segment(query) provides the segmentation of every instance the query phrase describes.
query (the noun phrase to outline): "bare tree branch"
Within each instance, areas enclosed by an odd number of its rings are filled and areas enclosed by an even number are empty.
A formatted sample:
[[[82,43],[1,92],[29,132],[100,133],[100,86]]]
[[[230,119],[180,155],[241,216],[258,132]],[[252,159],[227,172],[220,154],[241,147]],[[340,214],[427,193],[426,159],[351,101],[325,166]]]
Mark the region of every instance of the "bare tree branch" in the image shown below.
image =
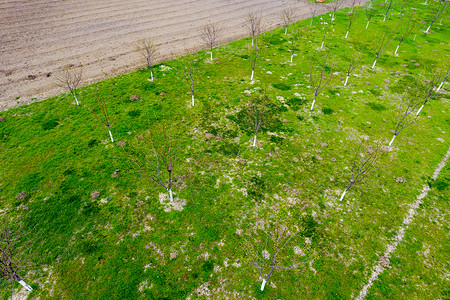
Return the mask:
[[[114,142],[113,136],[111,132],[111,128],[115,123],[117,119],[117,115],[113,120],[108,110],[108,106],[106,100],[105,102],[105,97],[100,95],[98,89],[97,91],[96,98],[98,103],[98,107],[100,111],[100,114],[96,113],[92,108],[89,108],[97,122],[107,127],[110,136],[111,142]]]
[[[283,9],[281,13],[281,17],[283,24],[285,28],[285,32],[284,34],[286,35],[288,30],[288,26],[294,22],[296,17],[296,8],[291,6],[283,6]]]
[[[328,84],[332,80],[333,76],[333,68],[335,67],[335,63],[331,63],[329,67],[329,51],[318,67],[320,68],[320,72],[316,71],[317,67],[311,59],[310,66],[310,71],[309,75],[310,83],[314,90],[314,98],[313,102],[311,106],[311,110],[313,110],[316,99],[319,94]]]
[[[147,64],[147,68],[150,70],[151,76],[151,81],[155,80],[154,79],[153,75],[152,66],[158,54],[158,47],[154,43],[152,39],[148,38],[149,39],[141,39],[137,42],[136,49],[145,59]]]
[[[258,14],[254,12],[249,12],[246,16],[244,21],[244,25],[247,29],[249,34],[252,38],[252,46],[253,46],[255,38],[261,34],[263,30],[261,13]]]
[[[213,47],[217,44],[218,40],[220,37],[221,31],[219,27],[216,23],[210,23],[207,25],[203,26],[202,30],[201,35],[200,34],[202,40],[207,46],[210,50],[210,56],[212,62],[213,60]]]
[[[75,100],[77,105],[79,105],[78,99],[77,96],[77,89],[79,86],[81,82],[82,78],[82,67],[76,67],[73,65],[68,65],[64,67],[56,74],[56,76],[55,77],[57,81],[59,86],[68,89],[69,91],[73,96]]]

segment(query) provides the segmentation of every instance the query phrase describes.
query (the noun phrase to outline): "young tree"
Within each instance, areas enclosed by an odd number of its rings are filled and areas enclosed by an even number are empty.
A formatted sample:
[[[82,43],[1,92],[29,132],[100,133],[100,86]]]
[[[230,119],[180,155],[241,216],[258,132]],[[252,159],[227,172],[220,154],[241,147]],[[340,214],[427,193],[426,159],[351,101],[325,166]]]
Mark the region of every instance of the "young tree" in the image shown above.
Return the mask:
[[[344,1],[345,0],[337,0],[335,1],[330,4],[332,8],[332,14],[331,21],[334,21],[335,19],[334,17],[337,10],[343,5]]]
[[[301,29],[297,27],[293,27],[291,31],[291,42],[290,46],[291,50],[291,56],[290,60],[291,64],[293,62],[293,58],[295,54],[298,49],[300,42],[301,39],[303,35],[303,29]]]
[[[423,103],[415,115],[419,115],[425,104],[435,97],[437,95],[437,91],[434,90],[437,89],[438,85],[441,81],[442,76],[438,70],[435,70],[431,75],[431,79],[425,79],[425,83],[423,87],[424,94],[424,98]]]
[[[398,45],[396,49],[394,54],[397,54],[399,48],[402,42],[410,35],[414,28],[417,20],[414,17],[413,19],[414,13],[411,13],[411,14],[408,20],[402,19],[401,25],[399,30],[400,40]]]
[[[345,37],[346,38],[347,38],[351,27],[353,23],[354,19],[357,14],[357,12],[355,11],[351,12],[349,12],[349,25],[347,29],[347,31]]]
[[[415,123],[416,122],[416,118],[411,119],[410,115],[413,115],[413,113],[420,101],[418,99],[417,94],[415,95],[410,95],[401,98],[401,102],[398,107],[398,110],[396,123],[396,127],[394,131],[394,135],[390,142],[388,146],[391,146],[395,139],[402,130],[407,127]]]
[[[293,23],[295,19],[296,9],[295,7],[289,6],[288,7],[284,6],[281,15],[283,24],[285,28],[285,32],[284,34],[286,35],[288,30],[288,26]]]
[[[0,279],[4,278],[10,281],[16,281],[24,287],[29,291],[33,291],[33,288],[27,284],[19,274],[20,270],[22,267],[20,261],[21,252],[23,251],[23,246],[20,245],[20,240],[22,237],[22,232],[21,228],[17,225],[11,225],[6,222],[1,221],[0,226]]]
[[[201,37],[201,38],[210,50],[210,58],[212,62],[213,60],[213,47],[217,44],[218,40],[220,37],[220,29],[218,25],[214,23],[208,23],[210,24],[204,26],[202,30]]]
[[[436,92],[440,92],[439,91],[442,87],[444,83],[447,79],[450,74],[450,65],[449,67],[445,73],[443,74],[440,85],[439,86],[436,91]]]
[[[249,55],[252,71],[250,80],[253,81],[254,75],[255,70],[260,60],[261,52],[264,46],[263,40],[259,35],[254,37],[254,42],[250,48],[250,52]]]
[[[310,71],[309,75],[310,79],[310,83],[314,90],[314,99],[311,106],[311,110],[313,110],[315,102],[319,93],[326,87],[333,77],[333,69],[335,65],[334,63],[329,64],[329,51],[321,63],[317,66],[311,59],[310,66]],[[316,72],[318,68],[320,68],[320,72]],[[329,70],[327,74],[327,69]]]
[[[430,8],[432,16],[431,21],[430,19],[430,24],[425,32],[426,33],[428,33],[431,27],[436,20],[445,12],[448,7],[450,2],[447,0],[432,0],[432,2],[430,4]]]
[[[173,173],[179,161],[180,142],[176,140],[175,135],[168,133],[164,123],[162,123],[156,130],[150,131],[150,143],[152,146],[152,151],[146,152],[135,150],[129,157],[129,159],[133,165],[137,167],[137,171],[140,172],[152,181],[166,189],[169,194],[170,202],[173,202]]]
[[[375,66],[377,61],[384,51],[389,43],[391,42],[395,35],[394,30],[390,31],[384,31],[382,32],[380,37],[375,37],[374,41],[374,44],[375,60],[372,66],[372,70]]]
[[[386,11],[383,21],[383,23],[386,19],[390,11],[394,8],[395,4],[395,0],[387,0]]]
[[[96,96],[100,113],[101,114],[99,114],[91,108],[89,108],[97,122],[102,125],[106,126],[110,136],[111,142],[114,142],[113,136],[111,132],[111,128],[115,123],[117,119],[117,115],[113,121],[111,118],[111,116],[108,110],[108,106],[104,98],[104,96],[100,96],[98,91],[97,89],[97,94]]]
[[[158,54],[158,48],[156,44],[152,41],[153,40],[149,38],[147,39],[140,39],[137,44],[136,47],[136,51],[137,51],[145,58],[147,65],[147,67],[150,71],[151,77],[151,81],[155,80],[154,79],[153,74],[152,67],[156,58]]]
[[[371,20],[376,13],[376,8],[373,6],[368,6],[364,9],[367,19],[368,20],[365,28],[367,29]]]
[[[360,57],[361,53],[356,50],[354,46],[353,48],[352,56],[351,58],[348,65],[346,73],[347,73],[344,85],[344,87],[346,86],[349,78],[351,74],[358,64],[360,63],[361,59]]]
[[[195,51],[194,54],[188,55],[181,58],[180,59],[181,67],[183,74],[183,76],[191,92],[191,106],[193,107],[195,104],[195,90],[198,78],[198,72],[196,64],[196,60]]]
[[[252,38],[252,46],[253,46],[255,38],[259,36],[259,35],[263,30],[261,13],[259,14],[254,13],[256,12],[249,12],[246,16],[244,23],[245,27],[247,28],[249,33]]]
[[[357,183],[363,180],[375,171],[379,169],[377,166],[379,162],[379,158],[381,154],[381,143],[376,143],[371,147],[364,147],[361,143],[354,155],[351,171],[351,176],[349,184],[340,197],[340,201],[342,201],[347,192]],[[364,148],[363,152],[361,152],[361,148]]]
[[[245,260],[248,265],[257,269],[261,279],[262,277],[261,291],[264,291],[266,285],[275,271],[283,271],[293,269],[301,265],[309,263],[312,260],[306,261],[307,255],[304,259],[300,259],[301,253],[296,252],[293,243],[304,246],[303,248],[307,249],[307,245],[299,237],[304,230],[303,226],[298,220],[298,218],[294,218],[294,214],[283,207],[279,208],[272,208],[268,214],[264,215],[260,211],[261,219],[256,221],[248,236],[244,237],[245,241],[241,244],[245,255]]]
[[[268,98],[264,93],[259,95],[254,95],[250,100],[246,107],[246,114],[248,122],[254,134],[254,138],[253,140],[252,147],[254,148],[256,147],[257,137],[258,132],[262,126],[266,123],[267,119],[267,109],[266,105]]]
[[[78,99],[77,96],[77,89],[79,86],[81,82],[82,78],[82,67],[76,67],[73,65],[67,65],[60,70],[55,77],[60,87],[67,88],[69,91],[73,96],[75,100],[77,105],[79,105]]]
[[[319,7],[317,6],[318,5],[312,2],[308,2],[309,5],[308,5],[311,15],[311,20],[310,25],[314,24],[313,23],[314,17],[318,15],[319,11]]]

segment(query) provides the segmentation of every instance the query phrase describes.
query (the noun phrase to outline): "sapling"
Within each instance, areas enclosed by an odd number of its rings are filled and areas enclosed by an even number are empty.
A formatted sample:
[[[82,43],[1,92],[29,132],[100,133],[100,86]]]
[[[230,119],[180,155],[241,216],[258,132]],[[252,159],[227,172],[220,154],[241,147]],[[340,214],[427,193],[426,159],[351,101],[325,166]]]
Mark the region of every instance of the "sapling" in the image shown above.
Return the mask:
[[[257,137],[258,132],[261,128],[266,122],[268,117],[267,114],[267,108],[266,104],[269,98],[264,94],[259,95],[255,95],[251,98],[249,103],[247,104],[245,109],[246,111],[246,116],[249,124],[252,130],[254,136],[252,146],[254,148],[256,147]]]
[[[430,4],[430,8],[432,17],[430,21],[430,24],[425,32],[426,33],[428,33],[430,29],[433,24],[444,12],[448,7],[450,2],[447,0],[433,0]]]
[[[312,2],[308,2],[308,6],[311,14],[311,20],[310,25],[314,24],[313,23],[314,17],[318,15],[319,9],[318,5]]]
[[[79,105],[77,94],[77,90],[82,80],[82,67],[76,67],[73,65],[67,65],[60,70],[55,77],[58,82],[58,85],[69,90],[75,100],[77,105]]]
[[[150,139],[150,143],[152,146],[152,150],[147,153],[133,149],[135,151],[129,155],[129,159],[134,166],[136,166],[138,171],[155,183],[165,188],[169,195],[170,202],[173,203],[173,190],[172,190],[174,182],[173,177],[173,173],[178,163],[180,144],[179,140],[174,138],[174,134],[170,135],[167,131],[163,122],[159,127],[149,133]],[[162,171],[163,168],[166,172]]]
[[[150,38],[146,39],[141,39],[137,42],[136,49],[145,59],[146,61],[147,67],[150,71],[151,79],[152,82],[154,79],[152,67],[158,54],[158,48]]]
[[[196,60],[195,51],[194,54],[191,54],[180,58],[181,67],[184,79],[188,86],[190,90],[191,94],[191,106],[193,107],[195,104],[195,90],[198,79]]]
[[[425,84],[423,89],[425,94],[424,98],[423,103],[415,115],[419,115],[419,114],[425,105],[426,104],[437,95],[437,91],[434,90],[437,89],[438,85],[441,81],[442,76],[441,75],[438,70],[435,70],[431,75],[431,79],[427,80],[426,78],[425,80]]]
[[[210,24],[204,26],[202,30],[201,37],[201,38],[210,50],[210,58],[212,62],[213,60],[213,47],[217,44],[218,40],[220,37],[220,29],[218,25],[214,23],[208,23]]]
[[[347,192],[357,183],[363,180],[375,171],[379,169],[377,166],[379,162],[379,158],[381,154],[381,143],[376,143],[371,147],[364,147],[361,143],[354,155],[351,171],[351,175],[350,182],[347,188],[343,192],[339,200],[342,201]],[[361,148],[364,148],[363,152],[361,154]]]
[[[303,250],[309,248],[304,241],[300,238],[305,229],[303,224],[297,220],[299,219],[294,217],[294,213],[289,211],[285,207],[279,208],[273,205],[269,212],[268,216],[261,216],[264,212],[258,211],[260,220],[255,220],[255,225],[251,229],[248,235],[244,235],[243,239],[242,248],[245,255],[244,261],[248,265],[257,269],[259,276],[262,280],[260,291],[264,291],[266,285],[275,271],[282,271],[289,270],[308,263],[312,262],[312,260],[306,261],[307,257],[303,251],[296,253],[293,244],[302,245]],[[301,259],[299,258],[303,254],[305,258]]]
[[[254,39],[254,43],[252,45],[249,50],[249,55],[251,67],[252,71],[250,80],[253,81],[255,70],[258,64],[259,64],[261,53],[263,46],[262,40],[258,34]]]
[[[293,23],[295,19],[296,9],[295,7],[289,6],[288,7],[284,6],[281,15],[282,21],[285,28],[285,30],[284,34],[286,35],[288,30],[288,26]]]
[[[291,63],[293,62],[293,58],[299,46],[301,38],[302,38],[303,30],[299,28],[295,27],[291,29],[291,45],[290,43],[291,53],[290,61]]]
[[[410,115],[414,115],[413,113],[420,101],[417,93],[416,94],[407,96],[401,98],[402,103],[399,103],[396,123],[396,127],[394,131],[394,135],[390,141],[388,146],[391,146],[395,139],[402,130],[407,127],[415,123],[417,115],[415,115],[412,121]]]
[[[364,9],[367,19],[367,23],[365,29],[367,29],[371,20],[376,13],[376,8],[373,6],[368,6]]]
[[[25,282],[19,274],[21,267],[20,258],[23,254],[24,247],[21,241],[22,237],[22,231],[20,225],[13,225],[6,222],[2,220],[0,224],[0,279],[3,278],[11,282],[16,281],[24,287],[28,291],[33,291],[33,288]]]
[[[395,1],[397,0],[387,0],[386,11],[385,15],[384,16],[383,22],[385,21],[390,11],[394,8],[395,4]]]
[[[371,69],[375,68],[377,61],[384,51],[389,43],[391,42],[395,35],[394,30],[389,31],[391,32],[385,31],[382,32],[380,37],[375,37],[374,42],[375,61],[374,62]]]
[[[111,131],[111,128],[115,123],[117,119],[117,115],[113,121],[108,110],[108,106],[104,98],[104,97],[99,95],[98,90],[96,96],[100,112],[100,115],[91,108],[89,108],[97,122],[102,125],[106,126],[107,130],[108,130],[111,141],[111,142],[115,142]]]
[[[355,17],[357,13],[356,11],[351,11],[353,12],[349,12],[349,25],[347,29],[347,31],[345,37],[346,38],[347,38],[351,27],[353,23]]]
[[[334,63],[329,64],[329,51],[321,63],[317,66],[311,59],[310,66],[310,71],[309,75],[310,83],[314,91],[314,99],[311,106],[311,110],[313,110],[315,102],[319,93],[326,87],[333,77],[333,69],[335,65]],[[318,66],[320,68],[320,72],[315,71]],[[328,76],[326,73],[328,68]]]
[[[343,5],[344,1],[345,0],[337,0],[335,1],[330,4],[332,8],[332,12],[331,21],[334,21],[335,19],[335,14],[338,9]]]
[[[399,30],[400,40],[394,53],[394,55],[397,54],[399,48],[403,41],[410,35],[414,28],[416,24],[417,21],[414,17],[413,19],[414,13],[411,13],[411,14],[408,20],[406,22],[403,18],[401,24],[401,25]]]
[[[259,36],[259,35],[263,30],[261,13],[258,14],[254,12],[249,12],[246,16],[244,22],[244,24],[247,29],[249,34],[252,38],[252,46],[253,46],[255,38]]]
[[[357,51],[356,50],[354,46],[352,56],[349,62],[346,73],[347,73],[344,85],[344,87],[347,85],[349,77],[358,64],[360,63],[361,59],[360,57],[361,53]]]

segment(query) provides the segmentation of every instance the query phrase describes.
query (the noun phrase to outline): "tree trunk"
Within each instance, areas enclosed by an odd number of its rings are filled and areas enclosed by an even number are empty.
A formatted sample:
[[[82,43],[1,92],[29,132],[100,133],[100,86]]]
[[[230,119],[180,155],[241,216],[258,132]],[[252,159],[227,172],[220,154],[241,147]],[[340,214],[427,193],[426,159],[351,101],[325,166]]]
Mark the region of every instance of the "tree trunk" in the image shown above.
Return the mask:
[[[264,291],[265,286],[267,282],[266,279],[263,279],[263,281],[261,287],[261,291]]]
[[[376,59],[373,64],[372,67],[372,69],[375,67],[377,60],[378,59]]]
[[[312,25],[313,21],[313,16],[311,19],[310,25]]]
[[[211,51],[210,56],[212,62],[213,60],[213,52],[211,48]]]
[[[254,70],[252,70],[251,79],[250,77],[251,81],[253,81],[254,74]]]
[[[396,134],[394,134],[394,135],[390,142],[388,146],[392,146],[391,145],[393,142],[396,136]]]
[[[366,28],[367,29],[369,25],[370,21],[370,19],[367,23]]]
[[[321,48],[319,49],[323,49],[324,44],[324,40],[321,45]]]
[[[173,201],[173,193],[171,189],[171,188],[168,189],[170,202],[171,204]]]
[[[285,34],[286,36],[288,28],[288,27],[286,26],[284,35]]]
[[[192,107],[195,105],[194,94],[193,92],[192,94],[192,98],[191,96],[192,100]]]
[[[292,54],[291,57],[290,62],[292,63],[293,62],[293,58],[294,54]]]
[[[349,33],[349,32],[348,30],[345,36],[345,38],[347,38]]]
[[[394,53],[394,55],[396,55],[399,48],[400,44],[399,44],[396,49]]]
[[[383,22],[386,20],[387,14],[384,16]]]
[[[21,280],[19,280],[18,283],[19,283],[26,289],[30,292],[33,291],[33,288],[26,283],[25,281]]]
[[[316,97],[315,97],[311,106],[311,110],[313,110],[316,99]]]
[[[426,33],[428,33],[433,23],[433,21],[429,26],[425,32]]]
[[[417,112],[416,115],[420,115],[419,114],[424,106],[426,104],[423,104]]]
[[[439,91],[442,87],[444,83],[444,80],[439,86],[436,91],[436,92],[440,92]]]
[[[342,201],[344,197],[347,192],[347,188],[346,191],[345,189],[341,196],[339,201]]]
[[[254,42],[254,37],[252,37],[252,41],[251,45],[253,48]]]
[[[331,21],[334,21],[335,20],[334,15],[334,11],[331,18]]]
[[[110,136],[111,142],[114,142],[114,140],[111,132],[109,127],[108,126],[108,131]]]
[[[257,137],[257,135],[255,134],[253,142],[252,147],[256,147]]]
[[[346,79],[344,84],[344,88],[346,86],[349,78],[348,74],[346,77]]]
[[[76,104],[79,105],[79,104],[75,91],[73,95],[76,101]]]
[[[152,69],[151,72],[151,81],[153,82],[154,79]]]

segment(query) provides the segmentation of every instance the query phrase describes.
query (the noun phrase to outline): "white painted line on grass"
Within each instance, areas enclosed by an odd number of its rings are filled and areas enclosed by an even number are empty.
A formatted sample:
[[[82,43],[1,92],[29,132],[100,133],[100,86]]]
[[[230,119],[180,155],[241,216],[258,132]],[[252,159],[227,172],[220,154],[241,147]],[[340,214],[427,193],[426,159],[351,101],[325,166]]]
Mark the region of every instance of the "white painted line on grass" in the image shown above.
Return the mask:
[[[396,234],[389,245],[388,244],[385,250],[384,257],[389,258],[391,254],[395,251],[399,243],[404,239],[405,231],[412,220],[417,210],[423,202],[423,198],[427,195],[430,189],[427,185],[423,185],[422,191],[417,197],[416,201],[412,203],[404,219],[402,224],[398,230]],[[384,270],[386,268],[382,266],[382,262],[380,259],[373,269],[372,274],[367,283],[362,289],[359,294],[356,298],[356,300],[363,300],[367,294],[368,291],[373,284],[373,283]],[[433,174],[432,178],[433,180],[437,179],[438,175],[445,165],[447,161],[450,156],[450,146],[445,156],[442,160],[438,165]]]

